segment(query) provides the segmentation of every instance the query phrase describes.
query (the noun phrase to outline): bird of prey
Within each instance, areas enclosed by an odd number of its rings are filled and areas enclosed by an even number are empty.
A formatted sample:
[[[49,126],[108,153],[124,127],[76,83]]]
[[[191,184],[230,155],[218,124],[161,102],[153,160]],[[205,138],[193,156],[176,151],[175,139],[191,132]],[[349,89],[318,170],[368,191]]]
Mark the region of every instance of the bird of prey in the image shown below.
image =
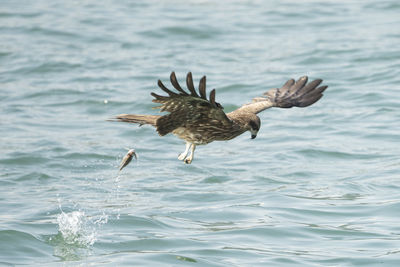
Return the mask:
[[[257,114],[266,109],[273,107],[285,108],[298,107],[307,107],[318,101],[323,95],[323,93],[327,86],[320,86],[323,80],[319,79],[308,82],[308,77],[304,76],[296,80],[290,79],[280,88],[271,89],[259,97],[254,98],[251,103],[245,104],[239,108],[229,113],[224,113],[222,105],[215,101],[215,89],[212,90],[207,99],[206,92],[206,76],[202,77],[199,83],[198,93],[195,89],[191,72],[188,73],[186,78],[187,92],[182,88],[178,82],[175,73],[171,72],[170,79],[172,85],[177,91],[170,90],[158,79],[158,85],[168,96],[164,96],[153,93],[150,94],[154,97],[153,102],[162,104],[158,108],[169,113],[163,116],[157,115],[146,115],[120,114],[113,118],[114,121],[143,124],[148,124],[154,126],[161,137],[171,132],[178,137],[186,141],[186,150],[178,156],[178,159],[183,161],[189,165],[192,161],[194,156],[194,152],[197,145],[204,145],[214,141],[224,141],[232,139],[242,134],[247,131],[251,131],[251,139],[255,139],[260,128],[261,122]]]

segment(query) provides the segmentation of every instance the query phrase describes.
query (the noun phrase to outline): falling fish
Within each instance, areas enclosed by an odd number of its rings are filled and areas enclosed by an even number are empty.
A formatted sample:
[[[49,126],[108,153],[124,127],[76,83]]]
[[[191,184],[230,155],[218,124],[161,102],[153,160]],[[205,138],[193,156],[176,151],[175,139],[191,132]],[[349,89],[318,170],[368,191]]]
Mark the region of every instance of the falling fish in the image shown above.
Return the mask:
[[[133,156],[134,156],[136,160],[137,158],[137,154],[136,154],[134,149],[130,149],[127,154],[126,154],[122,160],[121,165],[120,163],[119,171],[120,171],[131,162]]]

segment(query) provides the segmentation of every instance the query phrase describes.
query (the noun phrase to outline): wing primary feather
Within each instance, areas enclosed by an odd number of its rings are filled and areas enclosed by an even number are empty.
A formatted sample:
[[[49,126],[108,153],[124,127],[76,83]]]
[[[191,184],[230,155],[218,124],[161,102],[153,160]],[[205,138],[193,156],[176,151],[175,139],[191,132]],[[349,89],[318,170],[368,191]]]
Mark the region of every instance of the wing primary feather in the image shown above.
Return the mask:
[[[321,79],[316,79],[309,83],[304,86],[304,87],[297,91],[295,95],[302,95],[307,94],[314,91],[315,89],[322,81]]]
[[[159,95],[153,92],[150,94],[156,99],[153,99],[153,102],[157,102],[158,104],[158,102],[168,100],[168,97]]]
[[[288,80],[281,88],[284,89],[289,89],[295,82],[295,80],[293,79]]]
[[[291,91],[298,93],[300,93],[300,90],[305,87],[304,86],[307,82],[308,81],[308,77],[307,76],[303,76],[299,78],[296,82],[291,89]]]
[[[192,96],[199,97],[199,96],[196,91],[194,85],[193,81],[192,74],[190,71],[187,75],[186,81],[187,85],[188,88],[191,93]]]
[[[172,96],[176,96],[179,95],[175,93],[170,90],[164,86],[164,84],[160,81],[162,80],[158,80],[158,86],[165,92],[172,97]]]
[[[199,90],[201,98],[205,99],[206,100],[207,100],[206,93],[206,76],[203,76],[200,81],[199,84]]]
[[[295,106],[302,107],[306,107],[311,105],[318,101],[323,95],[321,94],[316,94],[318,95],[313,95],[309,97],[305,97],[305,98],[300,100],[300,102]]]
[[[212,105],[212,106],[216,108],[217,106],[215,100],[215,94],[216,96],[215,91],[215,89],[214,89],[210,92],[209,99],[210,97],[210,101]]]
[[[176,89],[183,95],[187,96],[188,94],[189,93],[185,92],[179,84],[176,77],[175,72],[172,72],[170,76],[170,79],[171,83],[175,89]]]
[[[314,89],[310,91],[305,94],[303,95],[307,97],[309,96],[312,95],[322,94],[328,86],[321,86],[319,87]]]
[[[290,79],[276,92],[277,96],[281,96],[282,97],[293,94],[293,87],[291,87],[295,84],[295,80],[294,79]]]

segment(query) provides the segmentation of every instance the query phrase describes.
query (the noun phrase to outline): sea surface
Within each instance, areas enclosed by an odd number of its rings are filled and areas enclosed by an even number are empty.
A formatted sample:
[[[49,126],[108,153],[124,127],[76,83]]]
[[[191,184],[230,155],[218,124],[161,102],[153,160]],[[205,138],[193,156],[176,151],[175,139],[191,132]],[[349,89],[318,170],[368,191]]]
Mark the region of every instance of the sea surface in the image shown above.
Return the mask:
[[[400,2],[396,0],[336,1],[310,0],[236,1],[182,0],[160,1],[11,1],[1,0],[0,9],[0,266],[400,266]],[[217,101],[229,112],[272,88],[279,87],[288,79],[308,75],[311,79],[322,78],[329,87],[320,101],[308,108],[270,109],[261,113],[262,126],[257,138],[251,141],[249,132],[228,142],[217,142],[198,147],[192,165],[185,165],[176,158],[184,149],[184,142],[172,135],[160,137],[152,127],[106,121],[119,113],[158,114],[149,92],[162,93],[156,84],[159,78],[170,88],[169,75],[173,70],[183,86],[187,72],[191,71],[196,84],[206,74],[208,91],[215,88]],[[140,157],[118,173],[118,165],[129,148],[134,148]]]

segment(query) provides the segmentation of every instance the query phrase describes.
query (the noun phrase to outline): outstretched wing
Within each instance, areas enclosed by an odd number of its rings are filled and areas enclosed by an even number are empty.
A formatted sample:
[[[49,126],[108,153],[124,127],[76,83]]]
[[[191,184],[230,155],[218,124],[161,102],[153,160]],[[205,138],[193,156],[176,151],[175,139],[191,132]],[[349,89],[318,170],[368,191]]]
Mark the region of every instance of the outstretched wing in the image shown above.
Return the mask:
[[[323,95],[323,93],[328,86],[318,86],[322,83],[321,79],[312,80],[314,81],[307,83],[308,79],[308,76],[303,76],[296,81],[293,79],[288,80],[281,88],[275,88],[270,90],[263,94],[263,96],[254,98],[251,103],[242,106],[236,111],[254,113],[256,114],[266,109],[273,107],[287,108],[296,107],[306,107],[311,105],[319,100]]]
[[[166,111],[171,113],[159,118],[156,122],[157,131],[158,131],[160,135],[164,135],[179,127],[183,126],[187,127],[199,125],[212,126],[220,124],[225,125],[229,125],[232,123],[225,114],[221,105],[215,101],[215,89],[212,90],[209,95],[209,99],[207,99],[206,92],[206,77],[204,76],[199,83],[199,95],[196,91],[194,86],[191,71],[187,75],[186,82],[189,93],[182,89],[177,80],[174,72],[172,72],[170,76],[171,83],[176,90],[176,92],[172,91],[165,87],[163,83],[159,80],[157,85],[169,96],[162,96],[155,93],[150,93],[154,97],[153,102],[162,104],[158,107],[162,111]]]

